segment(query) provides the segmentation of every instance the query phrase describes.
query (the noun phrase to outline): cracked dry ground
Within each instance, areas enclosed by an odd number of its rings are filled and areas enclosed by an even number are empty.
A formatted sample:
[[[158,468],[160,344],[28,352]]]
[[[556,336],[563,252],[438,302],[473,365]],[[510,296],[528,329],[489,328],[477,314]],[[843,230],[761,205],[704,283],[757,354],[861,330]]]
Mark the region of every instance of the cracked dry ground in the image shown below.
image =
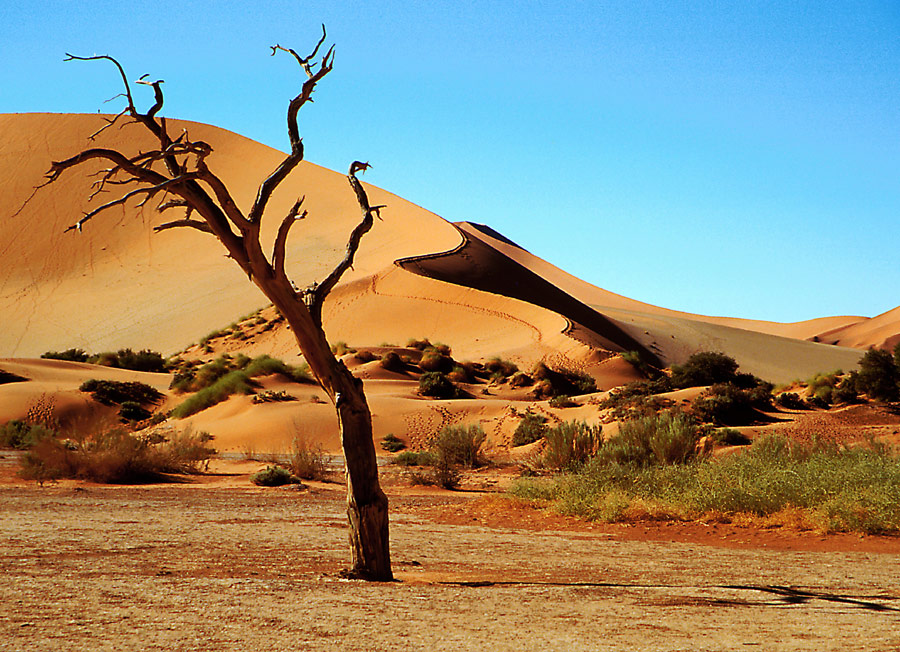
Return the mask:
[[[462,495],[393,496],[392,543],[398,583],[378,584],[339,579],[348,554],[342,491],[322,488],[301,491],[239,487],[219,488],[182,485],[112,488],[89,486],[0,487],[0,650],[242,650],[846,650],[900,650],[900,572],[895,541],[882,542],[881,548],[839,550],[767,549],[751,545],[722,546],[618,536],[614,528],[552,527],[553,521],[521,514],[503,517],[502,500],[476,508]]]

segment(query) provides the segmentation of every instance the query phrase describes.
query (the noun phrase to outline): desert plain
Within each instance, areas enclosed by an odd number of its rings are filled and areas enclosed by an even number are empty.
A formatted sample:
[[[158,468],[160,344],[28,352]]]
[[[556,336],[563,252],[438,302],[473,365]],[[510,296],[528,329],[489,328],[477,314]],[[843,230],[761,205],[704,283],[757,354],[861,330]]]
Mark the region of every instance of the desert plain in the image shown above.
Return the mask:
[[[682,364],[697,351],[725,351],[746,372],[783,387],[818,373],[853,369],[869,346],[890,351],[900,340],[900,307],[875,317],[835,316],[788,324],[681,313],[623,297],[576,279],[474,220],[455,224],[377,187],[366,186],[374,202],[385,206],[352,267],[324,304],[324,329],[347,367],[363,382],[372,412],[376,443],[391,433],[416,452],[446,425],[479,425],[487,436],[480,452],[492,463],[463,475],[455,491],[416,484],[379,448],[383,484],[391,502],[391,546],[396,582],[370,583],[342,578],[348,555],[341,450],[334,407],[315,383],[297,383],[276,374],[260,378],[256,393],[290,394],[290,401],[257,401],[254,394],[236,395],[183,419],[168,418],[152,427],[209,432],[218,452],[206,473],[149,484],[109,485],[71,478],[38,484],[18,477],[19,451],[0,452],[1,569],[0,650],[494,649],[639,650],[892,650],[900,648],[900,539],[890,535],[821,532],[785,523],[632,519],[617,523],[591,522],[518,501],[505,493],[542,445],[513,446],[516,428],[527,411],[553,424],[576,420],[600,425],[608,437],[621,425],[598,407],[611,391],[645,376],[621,354],[633,352],[659,368]],[[90,178],[74,174],[32,195],[51,161],[72,154],[104,123],[97,115],[21,114],[0,116],[2,196],[0,200],[0,311],[0,369],[13,380],[0,384],[0,421],[46,419],[74,437],[117,423],[117,409],[78,389],[90,379],[145,383],[163,395],[152,409],[163,416],[185,398],[171,387],[174,373],[153,373],[40,357],[45,351],[150,349],[188,361],[266,355],[302,365],[291,331],[210,236],[185,230],[151,232],[158,219],[151,207],[127,202],[75,234],[64,229],[89,210]],[[271,199],[277,213],[303,194],[309,214],[288,242],[285,267],[300,288],[323,276],[339,259],[359,212],[343,175],[305,162]],[[425,339],[448,346],[454,360],[482,365],[499,358],[527,371],[540,364],[589,376],[595,387],[567,407],[502,378],[471,377],[459,380],[459,398],[437,399],[419,394],[421,350],[410,343]],[[775,432],[806,441],[813,436],[848,445],[872,439],[888,446],[900,444],[900,417],[892,407],[868,403],[825,409],[774,409],[766,419],[736,428],[750,440]],[[171,122],[214,146],[210,160],[240,203],[251,203],[260,179],[246,171],[274,169],[283,154],[213,126]],[[330,456],[332,477],[284,487],[256,487],[249,477],[288,450],[297,433]],[[148,146],[137,124],[98,135],[99,144],[136,152]],[[679,390],[666,399],[688,408],[701,390]],[[380,361],[390,351],[405,358],[404,367],[386,368]],[[278,224],[267,224],[262,235],[271,240]]]

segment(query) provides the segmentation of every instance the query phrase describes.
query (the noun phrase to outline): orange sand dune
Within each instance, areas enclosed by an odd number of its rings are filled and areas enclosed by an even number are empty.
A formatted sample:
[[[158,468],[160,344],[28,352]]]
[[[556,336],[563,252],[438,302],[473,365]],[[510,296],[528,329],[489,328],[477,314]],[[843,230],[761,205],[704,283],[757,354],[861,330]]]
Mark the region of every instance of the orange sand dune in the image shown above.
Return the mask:
[[[867,348],[872,347],[885,349],[891,351],[900,341],[900,306],[875,317],[858,321],[850,324],[833,328],[817,334],[817,341],[844,346],[859,348]]]
[[[0,308],[5,319],[0,334],[0,355],[28,356],[75,346],[101,351],[129,345],[171,352],[267,302],[233,262],[225,260],[223,247],[209,235],[182,228],[153,235],[151,226],[176,217],[171,211],[164,219],[151,208],[116,208],[86,224],[83,233],[62,232],[98,203],[88,204],[91,180],[83,170],[66,173],[54,185],[38,191],[22,211],[15,214],[49,168],[50,161],[65,158],[88,146],[115,146],[132,153],[150,144],[137,124],[106,131],[93,144],[86,138],[104,123],[97,115],[20,114],[0,116],[0,142],[4,143],[0,160],[0,254],[5,263],[0,269]],[[358,219],[359,210],[345,176],[305,162],[272,197],[270,222],[264,226],[264,241],[271,242],[279,219],[299,196],[305,195],[309,217],[293,231],[288,247],[287,268],[299,286],[307,285],[332,267],[342,256],[348,234]],[[346,274],[347,281],[367,275],[390,265],[399,251],[412,254],[453,248],[460,240],[458,232],[442,219],[402,199],[370,186],[371,203],[389,205],[365,240],[354,270]],[[191,122],[169,121],[173,134],[183,129],[215,146],[208,162],[229,185],[239,205],[247,208],[254,198],[257,184],[273,170],[284,154],[224,130]]]

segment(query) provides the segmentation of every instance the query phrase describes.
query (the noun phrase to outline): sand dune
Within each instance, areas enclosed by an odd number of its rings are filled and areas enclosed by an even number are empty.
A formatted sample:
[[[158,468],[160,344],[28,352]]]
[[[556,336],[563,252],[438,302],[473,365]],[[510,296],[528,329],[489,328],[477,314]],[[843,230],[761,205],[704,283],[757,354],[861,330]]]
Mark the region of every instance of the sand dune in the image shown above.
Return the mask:
[[[861,320],[845,325],[839,326],[820,332],[815,336],[817,341],[849,347],[862,348],[876,347],[891,350],[900,342],[900,306],[875,317]]]

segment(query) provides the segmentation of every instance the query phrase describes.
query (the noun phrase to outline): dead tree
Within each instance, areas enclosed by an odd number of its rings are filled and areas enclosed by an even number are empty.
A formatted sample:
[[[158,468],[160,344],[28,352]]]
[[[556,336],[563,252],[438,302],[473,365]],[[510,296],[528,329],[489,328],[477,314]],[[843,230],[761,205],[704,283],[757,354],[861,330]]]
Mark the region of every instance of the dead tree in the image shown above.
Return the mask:
[[[304,149],[297,125],[298,112],[311,99],[317,84],[333,69],[334,45],[317,60],[327,35],[323,25],[321,37],[310,55],[302,58],[295,50],[274,45],[272,55],[282,51],[293,56],[306,76],[299,94],[291,100],[286,114],[291,151],[260,185],[254,202],[246,213],[236,204],[224,182],[206,164],[213,147],[204,141],[191,140],[185,131],[173,139],[167,129],[166,119],[158,115],[163,105],[162,80],[148,81],[145,74],[137,83],[151,86],[156,100],[144,114],[137,110],[128,80],[120,63],[109,55],[82,57],[67,54],[66,60],[107,60],[116,66],[123,82],[126,107],[117,116],[105,118],[106,123],[91,139],[121,120],[138,122],[151,132],[158,147],[130,157],[114,149],[88,148],[67,159],[53,163],[41,187],[52,183],[68,170],[97,159],[105,165],[93,185],[92,199],[110,188],[124,186],[124,194],[91,210],[66,230],[81,231],[87,222],[110,208],[139,197],[139,206],[159,196],[158,211],[183,210],[183,216],[155,227],[155,231],[184,227],[211,234],[223,244],[229,255],[285,317],[314,376],[335,405],[347,470],[348,510],[352,564],[348,575],[371,580],[392,580],[389,551],[388,501],[379,484],[371,418],[362,384],[332,352],[322,327],[322,308],[325,298],[351,266],[363,236],[370,230],[381,206],[372,206],[357,175],[370,166],[355,160],[346,176],[359,204],[362,217],[350,234],[344,257],[324,279],[304,289],[296,289],[285,272],[285,251],[290,229],[307,215],[300,197],[281,219],[270,258],[263,251],[259,233],[271,195],[303,159]]]

